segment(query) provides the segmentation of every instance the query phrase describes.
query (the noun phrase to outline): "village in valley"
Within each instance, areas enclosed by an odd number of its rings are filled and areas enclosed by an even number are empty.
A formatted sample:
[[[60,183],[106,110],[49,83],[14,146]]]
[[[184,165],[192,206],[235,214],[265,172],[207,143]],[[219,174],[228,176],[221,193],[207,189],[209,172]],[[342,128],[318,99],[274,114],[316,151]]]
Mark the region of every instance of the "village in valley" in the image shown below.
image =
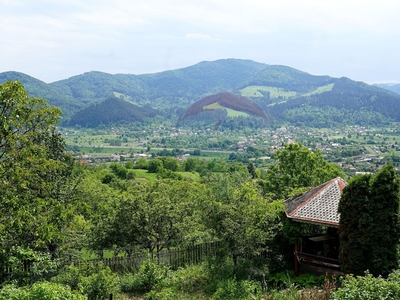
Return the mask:
[[[212,131],[209,127],[203,130],[177,127],[168,128],[164,126],[144,129],[138,132],[127,127],[102,129],[60,128],[70,153],[85,163],[95,164],[113,161],[135,160],[142,157],[149,158],[157,156],[163,150],[177,150],[176,158],[183,160],[193,155],[193,151],[201,152],[201,156],[194,156],[207,159],[232,158],[241,160],[246,163],[252,161],[259,167],[266,167],[272,163],[275,152],[283,148],[284,144],[300,143],[312,150],[319,150],[327,160],[338,163],[349,177],[366,172],[372,173],[382,167],[385,163],[390,162],[396,167],[400,161],[400,151],[399,124],[393,122],[392,127],[382,128],[355,126],[328,129],[308,128],[300,128],[293,126],[282,126],[275,129],[267,129],[249,130],[245,132],[229,131]]]

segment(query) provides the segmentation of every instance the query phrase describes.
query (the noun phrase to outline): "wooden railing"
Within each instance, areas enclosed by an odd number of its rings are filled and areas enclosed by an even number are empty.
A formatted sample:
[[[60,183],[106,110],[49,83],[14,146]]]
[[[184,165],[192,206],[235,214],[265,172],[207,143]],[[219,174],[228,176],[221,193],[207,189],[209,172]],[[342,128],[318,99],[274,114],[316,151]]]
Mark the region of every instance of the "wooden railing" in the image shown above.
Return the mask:
[[[218,242],[207,243],[180,248],[165,250],[153,254],[150,258],[171,267],[171,269],[179,269],[177,268],[201,263],[207,257],[211,257],[216,255],[218,247]],[[126,255],[122,257],[102,258],[104,259],[86,260],[74,255],[68,255],[64,257],[61,257],[62,264],[71,264],[80,265],[101,263],[114,271],[122,271],[138,269],[143,262],[149,258],[149,254],[143,252],[134,254],[130,256]],[[12,266],[4,265],[0,265],[0,283],[10,279],[13,276],[18,273],[26,276],[30,276],[33,261],[24,260]]]
[[[218,243],[216,242],[190,246],[189,247],[164,250],[154,254],[151,258],[152,259],[171,267],[173,269],[177,269],[177,268],[200,263],[207,257],[216,255]],[[106,258],[94,260],[82,260],[73,263],[97,263],[101,262],[105,266],[107,266],[114,271],[139,268],[144,261],[149,258],[149,254],[135,254],[130,256]]]
[[[299,263],[321,266],[328,267],[326,268],[340,269],[340,264],[339,260],[335,259],[328,258],[320,256],[310,254],[297,251],[295,251],[295,255]]]

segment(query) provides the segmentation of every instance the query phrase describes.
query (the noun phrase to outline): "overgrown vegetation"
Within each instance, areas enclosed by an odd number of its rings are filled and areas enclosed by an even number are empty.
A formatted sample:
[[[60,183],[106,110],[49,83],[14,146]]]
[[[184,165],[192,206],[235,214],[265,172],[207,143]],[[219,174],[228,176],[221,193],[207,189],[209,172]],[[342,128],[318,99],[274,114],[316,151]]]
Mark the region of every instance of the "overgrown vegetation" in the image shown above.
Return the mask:
[[[310,299],[356,299],[365,295],[375,295],[379,289],[396,296],[400,287],[398,278],[396,246],[397,241],[398,179],[393,167],[387,165],[375,176],[367,176],[352,180],[342,199],[359,199],[368,210],[351,212],[362,215],[362,225],[373,224],[356,228],[368,229],[368,239],[378,241],[379,247],[370,251],[367,264],[362,265],[362,271],[370,268],[372,275],[361,277],[345,277],[337,287],[334,278],[323,278],[310,275],[296,278],[287,273],[293,258],[285,254],[293,251],[291,245],[294,229],[285,220],[283,200],[289,196],[344,174],[336,164],[326,161],[320,151],[311,151],[300,143],[287,144],[274,153],[274,158],[267,170],[263,170],[254,163],[220,159],[201,159],[203,151],[193,150],[193,157],[186,156],[183,162],[166,149],[159,150],[160,157],[134,159],[119,154],[119,160],[94,166],[74,160],[64,152],[65,144],[62,137],[55,129],[60,112],[41,99],[29,98],[19,82],[9,82],[0,87],[1,120],[0,171],[2,175],[0,211],[0,264],[1,280],[0,299],[107,299],[110,294],[126,293],[151,299]],[[164,249],[171,255],[175,249],[182,256],[187,254],[178,251],[213,242],[216,249],[198,265],[163,266],[161,255]],[[100,259],[111,256],[130,259],[140,255],[148,257],[138,265],[130,264],[112,270],[103,263],[89,261],[91,251]],[[262,155],[258,149],[252,146],[246,150],[256,157]],[[139,179],[139,172],[155,176]],[[348,193],[353,188],[362,194]],[[345,217],[347,209],[342,206],[341,211]],[[173,150],[173,154],[184,155],[178,150]],[[185,171],[196,176],[185,177]],[[353,264],[358,260],[349,256]],[[209,139],[211,145],[217,141]]]

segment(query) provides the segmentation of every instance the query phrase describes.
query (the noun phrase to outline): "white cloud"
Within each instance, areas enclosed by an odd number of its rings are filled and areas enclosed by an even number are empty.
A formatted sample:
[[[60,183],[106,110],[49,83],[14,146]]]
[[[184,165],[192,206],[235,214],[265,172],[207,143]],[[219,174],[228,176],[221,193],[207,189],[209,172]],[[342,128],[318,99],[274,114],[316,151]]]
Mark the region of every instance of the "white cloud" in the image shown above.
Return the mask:
[[[0,35],[3,41],[0,51],[0,72],[8,70],[21,71],[48,81],[63,78],[91,70],[98,70],[112,73],[125,72],[138,73],[180,67],[203,60],[231,57],[252,59],[271,64],[287,64],[307,71],[336,76],[346,76],[361,80],[381,80],[385,74],[392,79],[397,77],[400,82],[400,70],[397,63],[400,50],[400,19],[398,15],[400,4],[398,0],[365,1],[357,0],[282,0],[278,1],[252,0],[245,1],[231,0],[90,0],[44,0],[40,1],[20,0],[0,0]]]
[[[186,39],[199,39],[201,40],[205,39],[209,39],[211,38],[210,35],[201,33],[187,33],[185,36]]]

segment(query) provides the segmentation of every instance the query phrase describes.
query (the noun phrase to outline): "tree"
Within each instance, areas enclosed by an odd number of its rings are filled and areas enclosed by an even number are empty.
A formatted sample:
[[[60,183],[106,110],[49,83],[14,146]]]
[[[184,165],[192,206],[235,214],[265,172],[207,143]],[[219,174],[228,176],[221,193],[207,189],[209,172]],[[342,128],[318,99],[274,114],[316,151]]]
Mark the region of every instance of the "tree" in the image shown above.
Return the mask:
[[[275,257],[275,255],[265,255],[271,252],[271,244],[282,225],[281,220],[281,216],[284,210],[283,202],[279,201],[271,201],[261,196],[254,183],[250,181],[228,192],[227,197],[219,197],[217,194],[207,202],[204,202],[204,206],[202,210],[205,222],[216,238],[220,241],[221,245],[225,252],[220,252],[231,258],[236,266],[239,260],[245,258],[254,260],[262,255],[266,257]]]
[[[63,238],[62,230],[73,215],[71,203],[74,199],[74,193],[76,186],[76,182],[72,176],[73,160],[71,156],[64,154],[64,142],[60,134],[56,132],[55,126],[59,120],[60,110],[47,104],[44,99],[30,98],[20,83],[16,81],[10,81],[0,86],[0,216],[0,247],[4,258],[11,255],[14,250],[18,248],[43,249],[48,248],[53,254]]]
[[[227,172],[211,173],[201,179],[211,190],[212,196],[203,201],[201,209],[203,217],[203,221],[225,250],[224,254],[231,258],[236,265],[240,259],[247,258],[253,259],[263,254],[269,253],[272,249],[271,244],[281,225],[281,216],[284,211],[284,207],[282,201],[273,201],[261,195],[261,192],[251,178],[246,166],[241,163],[235,162],[226,166]],[[267,257],[274,257],[274,255],[270,255]]]
[[[177,158],[168,156],[167,157],[163,157],[159,158],[163,161],[163,165],[165,169],[172,171],[178,171],[180,167],[180,162]]]
[[[145,158],[141,157],[143,158],[139,158],[136,162],[134,166],[135,169],[147,169],[148,167],[149,161]]]
[[[154,159],[153,159],[148,162],[148,166],[147,169],[149,173],[157,173],[158,169],[164,168],[163,167],[163,161],[161,159],[157,158],[156,158]]]
[[[323,157],[322,153],[319,151],[312,152],[302,145],[298,143],[285,145],[284,149],[277,151],[275,155],[277,162],[268,169],[265,179],[263,183],[264,192],[274,194],[274,198],[279,199],[286,199],[294,191],[300,188],[308,188],[316,186],[336,177],[344,177],[345,175],[338,164],[328,162]]]
[[[400,231],[398,214],[399,206],[399,181],[392,165],[386,165],[374,176],[368,175],[358,176],[351,180],[344,190],[339,204],[340,222],[339,232],[340,240],[340,258],[343,271],[357,275],[362,275],[367,269],[375,276],[382,275],[386,276],[393,270],[398,268],[398,257],[397,248],[400,236]]]
[[[140,246],[147,248],[151,254],[158,253],[163,249],[174,245],[179,239],[181,244],[183,240],[195,240],[205,233],[198,219],[198,214],[196,210],[198,203],[205,196],[205,189],[203,185],[193,182],[185,182],[173,180],[158,180],[152,183],[138,183],[122,197],[116,208],[112,218],[107,226],[100,229],[103,232],[101,238],[96,237],[98,244],[110,247],[114,245],[121,247]]]

